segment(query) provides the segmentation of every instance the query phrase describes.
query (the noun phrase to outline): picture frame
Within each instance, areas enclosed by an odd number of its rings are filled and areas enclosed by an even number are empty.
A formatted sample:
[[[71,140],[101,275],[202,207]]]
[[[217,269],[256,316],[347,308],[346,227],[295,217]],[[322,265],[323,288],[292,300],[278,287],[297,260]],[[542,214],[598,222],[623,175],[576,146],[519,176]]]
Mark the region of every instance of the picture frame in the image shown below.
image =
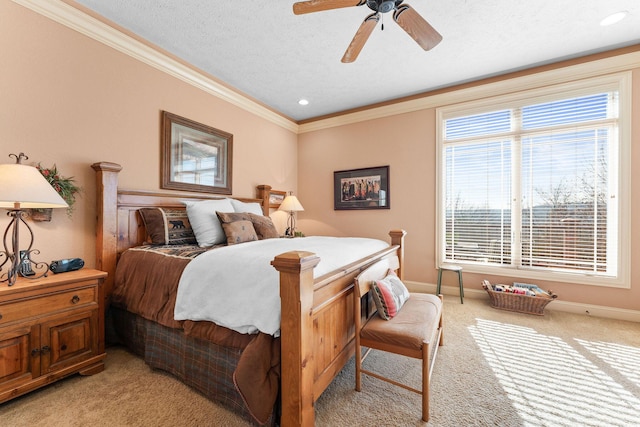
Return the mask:
[[[286,196],[286,192],[284,191],[274,190],[270,190],[269,197],[269,207],[272,208],[279,208],[283,201]]]
[[[390,209],[389,165],[384,166],[338,171],[334,171],[334,210]]]
[[[161,142],[161,188],[166,189],[209,193],[231,195],[232,191],[232,169],[233,135],[218,129],[191,120],[166,111],[162,111]]]

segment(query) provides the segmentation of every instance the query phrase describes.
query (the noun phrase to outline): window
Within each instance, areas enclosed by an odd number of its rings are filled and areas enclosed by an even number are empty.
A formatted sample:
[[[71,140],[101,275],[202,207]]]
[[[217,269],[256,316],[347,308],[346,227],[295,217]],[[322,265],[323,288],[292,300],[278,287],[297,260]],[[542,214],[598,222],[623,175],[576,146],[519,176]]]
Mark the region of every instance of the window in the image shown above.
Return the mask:
[[[619,286],[629,286],[624,279],[628,253],[622,230],[629,230],[628,217],[620,199],[630,177],[623,153],[627,153],[621,138],[621,116],[622,76],[612,80],[593,79],[579,87],[545,89],[439,109],[438,153],[439,157],[439,208],[438,247],[439,263],[466,264],[466,270],[528,278]]]

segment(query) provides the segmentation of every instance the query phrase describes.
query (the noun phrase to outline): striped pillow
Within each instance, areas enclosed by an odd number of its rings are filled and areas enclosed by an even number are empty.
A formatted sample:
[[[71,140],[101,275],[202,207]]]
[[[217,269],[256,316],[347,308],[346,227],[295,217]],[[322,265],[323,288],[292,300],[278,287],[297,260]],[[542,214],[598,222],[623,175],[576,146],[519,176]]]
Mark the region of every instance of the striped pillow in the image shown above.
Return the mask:
[[[393,270],[389,270],[386,277],[380,280],[377,280],[372,283],[373,297],[377,307],[378,313],[383,319],[388,320],[392,319],[399,312],[401,308],[410,296],[408,289],[397,276]]]

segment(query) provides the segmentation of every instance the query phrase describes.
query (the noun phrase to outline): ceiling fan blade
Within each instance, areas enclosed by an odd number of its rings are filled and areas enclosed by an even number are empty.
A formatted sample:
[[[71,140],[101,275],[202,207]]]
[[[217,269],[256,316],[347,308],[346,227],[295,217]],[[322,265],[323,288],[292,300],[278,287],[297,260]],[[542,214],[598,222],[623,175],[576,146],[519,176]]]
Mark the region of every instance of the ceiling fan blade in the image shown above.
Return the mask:
[[[367,0],[311,0],[294,3],[293,6],[293,11],[296,15],[309,13],[333,9],[355,6],[359,6],[365,4]]]
[[[428,51],[438,45],[442,39],[442,36],[421,16],[412,8],[408,5],[400,5],[394,13],[393,17],[400,27],[404,29],[423,49]]]
[[[355,61],[363,47],[379,20],[379,13],[373,13],[365,18],[348,47],[341,61],[344,63],[350,63]]]

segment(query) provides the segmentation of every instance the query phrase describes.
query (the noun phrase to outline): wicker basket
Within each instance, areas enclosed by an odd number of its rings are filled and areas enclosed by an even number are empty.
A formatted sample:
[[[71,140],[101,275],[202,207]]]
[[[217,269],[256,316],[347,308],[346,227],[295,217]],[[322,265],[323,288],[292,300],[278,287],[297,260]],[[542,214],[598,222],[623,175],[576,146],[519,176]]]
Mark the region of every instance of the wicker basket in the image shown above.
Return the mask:
[[[485,280],[482,285],[489,295],[492,307],[498,309],[536,315],[544,316],[544,308],[558,296],[551,291],[548,291],[548,296],[530,296],[505,292],[500,292],[492,290],[490,285]]]

